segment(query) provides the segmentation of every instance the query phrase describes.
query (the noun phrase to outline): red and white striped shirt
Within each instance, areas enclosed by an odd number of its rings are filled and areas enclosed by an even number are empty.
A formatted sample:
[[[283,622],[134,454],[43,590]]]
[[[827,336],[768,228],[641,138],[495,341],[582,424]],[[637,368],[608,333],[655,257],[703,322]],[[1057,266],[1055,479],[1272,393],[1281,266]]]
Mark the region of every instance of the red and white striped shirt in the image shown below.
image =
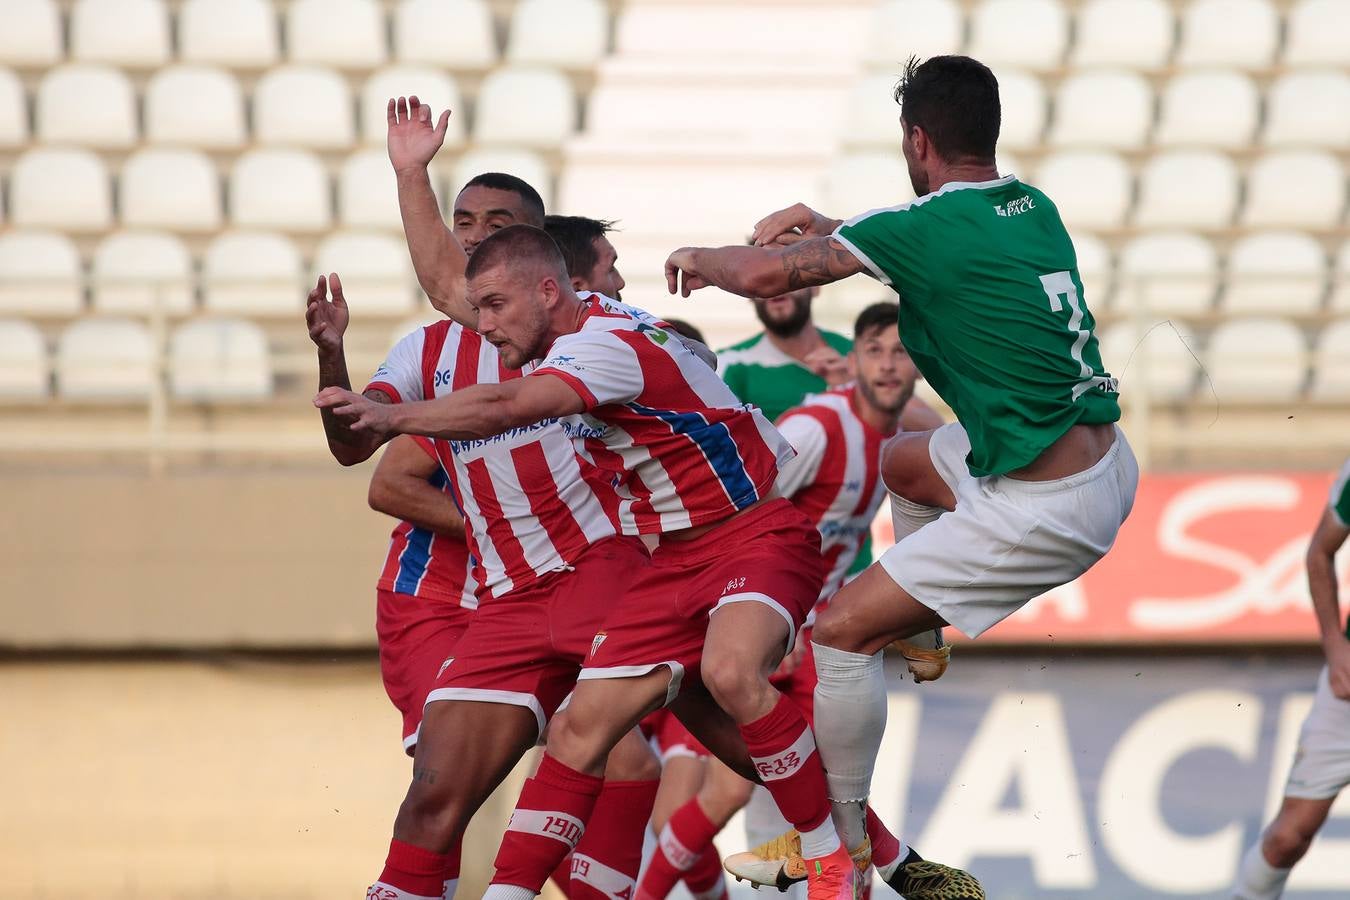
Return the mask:
[[[885,435],[863,420],[856,412],[857,387],[846,387],[807,397],[802,404],[783,413],[776,426],[799,454],[782,471],[777,482],[778,492],[792,501],[815,525],[820,533],[827,576],[817,603],[825,602],[839,590],[862,545],[886,492],[880,473],[883,443],[895,432]]]
[[[573,564],[589,545],[617,534],[611,510],[615,505],[611,477],[577,457],[570,435],[556,417],[483,440],[435,441],[437,453],[450,478],[451,492],[467,524],[475,577],[491,597],[521,588],[542,575]],[[496,349],[479,335],[447,320],[416,330],[397,343],[365,389],[381,391],[398,403],[435,398],[474,384],[500,383],[523,374],[502,366]]]
[[[532,376],[553,375],[568,384],[584,402],[586,413],[571,417],[580,455],[618,476],[618,523],[625,534],[657,534],[721,520],[770,494],[780,465],[793,457],[792,448],[756,408],[742,403],[711,369],[670,332],[656,326],[644,312],[608,306],[591,297],[579,331],[559,337]]]

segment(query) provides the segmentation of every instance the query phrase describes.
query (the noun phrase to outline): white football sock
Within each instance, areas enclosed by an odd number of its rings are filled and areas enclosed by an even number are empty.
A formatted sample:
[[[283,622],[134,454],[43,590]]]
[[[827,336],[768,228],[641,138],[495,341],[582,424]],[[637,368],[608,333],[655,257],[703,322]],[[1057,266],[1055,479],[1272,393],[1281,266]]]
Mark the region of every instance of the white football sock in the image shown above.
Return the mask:
[[[1277,900],[1283,895],[1285,884],[1291,872],[1289,868],[1280,869],[1272,866],[1267,862],[1262,852],[1260,839],[1242,857],[1232,896],[1233,900]]]
[[[870,792],[870,783],[886,725],[887,699],[882,652],[868,655],[842,651],[813,642],[818,679],[814,701],[817,750],[825,767],[836,827],[844,844],[851,849],[857,847],[866,836],[864,803]]]
[[[942,508],[918,504],[888,491],[895,542],[898,543],[924,526],[934,521],[946,511]]]
[[[483,896],[482,900],[534,900],[536,893],[525,887],[501,884],[490,884]]]

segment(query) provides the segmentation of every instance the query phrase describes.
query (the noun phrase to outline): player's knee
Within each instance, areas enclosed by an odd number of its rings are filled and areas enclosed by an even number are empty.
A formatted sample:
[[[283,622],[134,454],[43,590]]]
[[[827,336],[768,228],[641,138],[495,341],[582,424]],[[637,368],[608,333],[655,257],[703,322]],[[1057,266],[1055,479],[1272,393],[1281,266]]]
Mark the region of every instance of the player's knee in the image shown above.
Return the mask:
[[[754,787],[752,783],[742,778],[724,777],[710,780],[699,794],[699,802],[714,821],[725,821],[748,804]]]
[[[1277,868],[1290,868],[1305,855],[1315,835],[1315,830],[1308,829],[1295,822],[1278,819],[1265,832],[1262,844],[1263,853],[1269,863]]]
[[[815,644],[849,652],[858,652],[870,635],[860,628],[858,617],[851,614],[848,603],[835,602],[826,607],[818,616],[812,630],[811,639]]]
[[[648,744],[631,732],[610,753],[606,763],[605,776],[606,780],[623,781],[647,781],[658,780],[661,776],[661,765]]]
[[[709,692],[721,708],[738,721],[745,721],[746,710],[757,708],[762,705],[762,694],[770,688],[764,675],[754,666],[732,654],[722,654],[715,658],[705,657],[702,664],[702,678]]]
[[[453,791],[437,788],[433,785],[414,784],[398,810],[394,830],[395,836],[401,840],[440,853],[448,852],[465,828],[472,813],[462,797],[457,797]]]

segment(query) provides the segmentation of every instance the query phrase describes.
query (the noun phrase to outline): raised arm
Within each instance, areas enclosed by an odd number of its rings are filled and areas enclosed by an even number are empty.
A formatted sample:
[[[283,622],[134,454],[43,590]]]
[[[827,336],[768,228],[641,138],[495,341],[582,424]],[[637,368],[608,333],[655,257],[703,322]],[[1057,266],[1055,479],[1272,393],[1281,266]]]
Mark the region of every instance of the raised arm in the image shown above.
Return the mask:
[[[330,279],[320,276],[307,298],[306,321],[309,335],[318,348],[319,389],[351,390],[343,339],[349,320],[349,313],[338,274],[331,273],[331,301],[329,297]],[[346,423],[326,409],[321,409],[322,422],[330,451],[336,460],[344,466],[354,465],[369,459],[382,441],[369,434],[353,433]],[[368,396],[375,402],[388,402],[383,394],[369,391]]]
[[[465,532],[464,520],[447,494],[429,480],[441,467],[435,456],[415,438],[400,435],[389,443],[373,473],[368,492],[368,502],[371,508],[424,529],[448,536],[463,537]]]
[[[1330,686],[1334,695],[1343,700],[1350,700],[1350,641],[1346,636],[1340,611],[1338,585],[1334,558],[1350,534],[1350,530],[1338,520],[1329,507],[1324,513],[1311,539],[1306,556],[1307,574],[1312,603],[1320,631],[1329,673]]]
[[[833,236],[804,238],[788,246],[751,247],[747,246],[730,246],[718,248],[682,248],[671,254],[666,263],[665,269],[669,291],[687,297],[692,291],[711,285],[747,298],[773,297],[794,290],[835,282],[864,270],[862,263]]]
[[[442,217],[427,167],[443,144],[451,112],[445,110],[433,127],[431,109],[413,97],[389,99],[387,109],[388,134],[387,139],[388,153],[395,172],[400,211],[406,239],[419,284],[438,310],[466,327],[472,327],[477,318],[465,299],[464,278],[467,257]]]

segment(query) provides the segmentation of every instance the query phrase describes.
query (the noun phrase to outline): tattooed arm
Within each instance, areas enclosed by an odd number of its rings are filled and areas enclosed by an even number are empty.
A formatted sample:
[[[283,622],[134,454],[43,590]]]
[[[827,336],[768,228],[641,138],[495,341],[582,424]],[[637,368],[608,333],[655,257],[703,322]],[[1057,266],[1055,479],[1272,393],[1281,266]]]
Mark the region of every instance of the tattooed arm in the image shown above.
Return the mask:
[[[731,246],[719,248],[683,248],[672,253],[666,263],[665,270],[669,291],[688,297],[691,291],[711,285],[741,296],[752,298],[771,297],[797,289],[831,283],[866,270],[861,262],[835,238],[824,235],[804,238],[788,246],[764,247]]]

